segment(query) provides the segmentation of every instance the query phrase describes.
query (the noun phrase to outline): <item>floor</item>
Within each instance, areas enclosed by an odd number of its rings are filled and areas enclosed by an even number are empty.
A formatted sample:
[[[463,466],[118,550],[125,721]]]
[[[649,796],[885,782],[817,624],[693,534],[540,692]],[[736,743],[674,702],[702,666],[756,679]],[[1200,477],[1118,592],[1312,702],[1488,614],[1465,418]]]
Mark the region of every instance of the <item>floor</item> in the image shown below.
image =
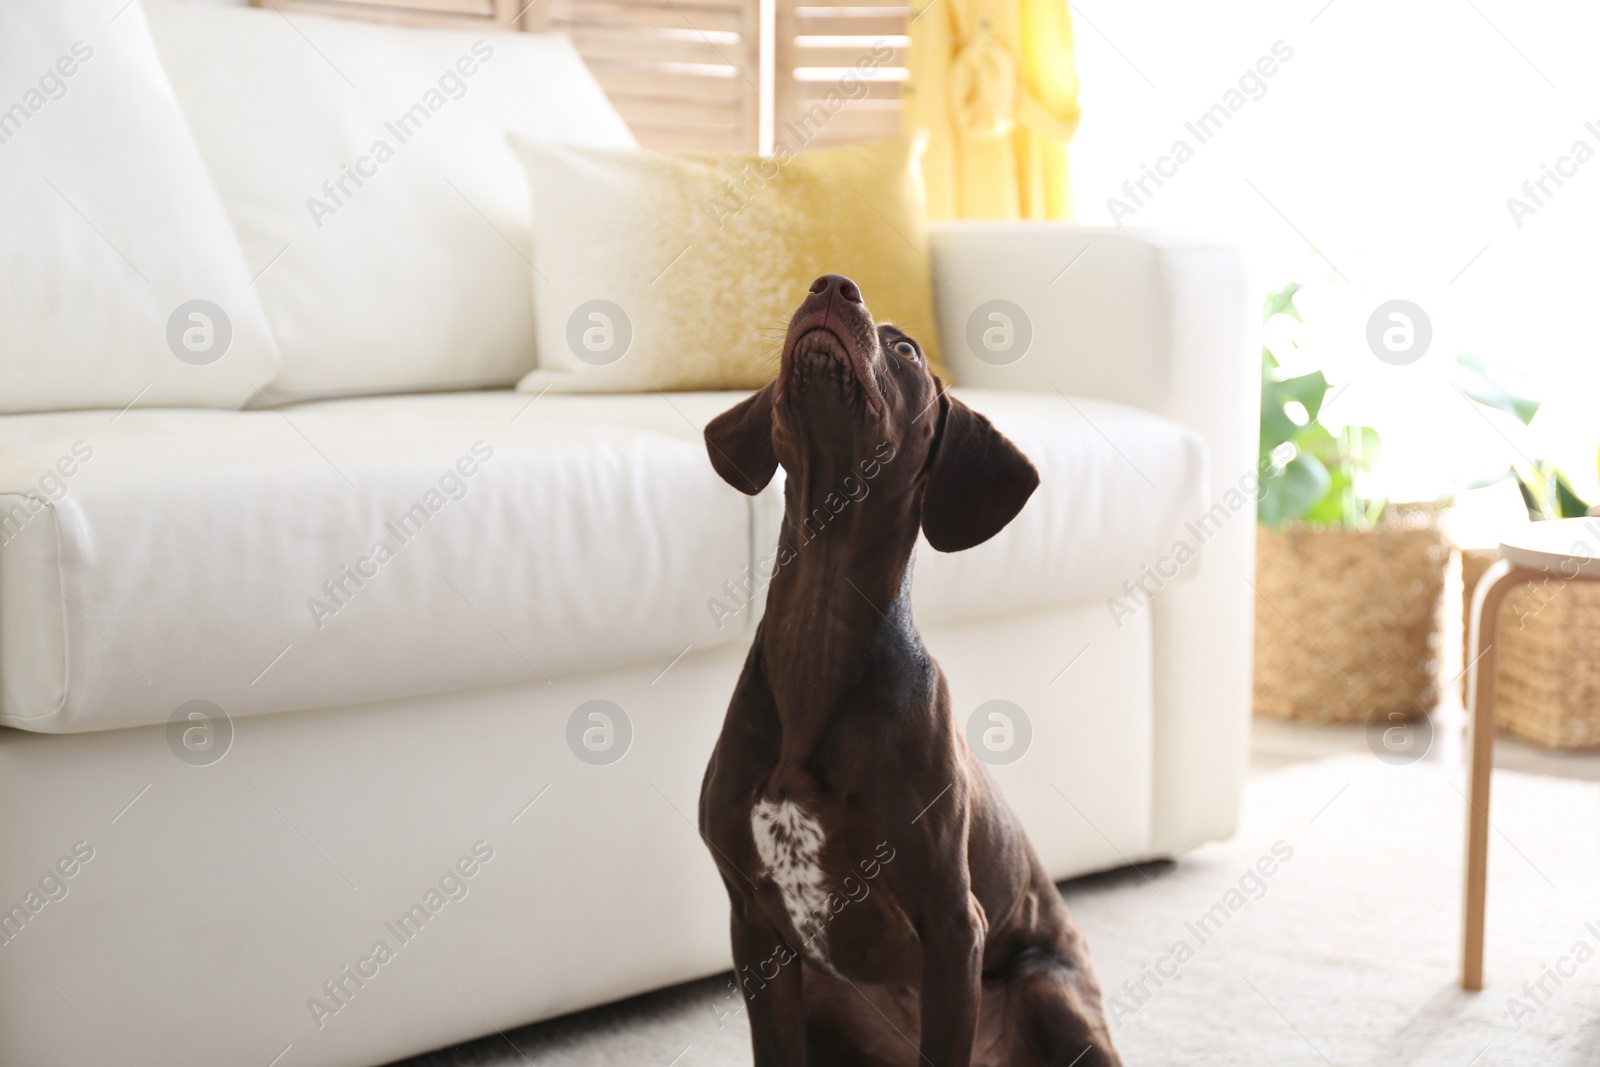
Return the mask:
[[[1577,951],[1576,941],[1600,941],[1600,754],[1554,754],[1501,737],[1496,752],[1496,809],[1491,861],[1489,986],[1484,994],[1464,994],[1457,985],[1464,716],[1458,706],[1435,713],[1427,753],[1410,765],[1374,760],[1374,741],[1362,727],[1311,727],[1257,720],[1243,823],[1235,838],[1166,862],[1074,880],[1061,888],[1090,942],[1128,1066],[1401,1064],[1416,1067],[1570,1067],[1600,1063],[1600,969],[1584,968],[1551,995],[1524,992]],[[749,1067],[748,1029],[723,975],[421,1056],[399,1067]],[[1213,938],[1193,939],[1194,918],[1212,913],[1264,854],[1288,841],[1296,857]],[[1148,977],[1180,940],[1198,949],[1173,982],[1150,987]]]
[[[1257,773],[1342,754],[1371,752],[1374,739],[1363,726],[1310,726],[1258,718],[1253,721],[1250,771]],[[1600,751],[1565,753],[1543,749],[1502,734],[1496,740],[1495,766],[1500,769],[1589,781],[1600,781]],[[1459,703],[1443,706],[1431,715],[1432,742],[1422,759],[1452,766],[1463,766],[1467,718]]]

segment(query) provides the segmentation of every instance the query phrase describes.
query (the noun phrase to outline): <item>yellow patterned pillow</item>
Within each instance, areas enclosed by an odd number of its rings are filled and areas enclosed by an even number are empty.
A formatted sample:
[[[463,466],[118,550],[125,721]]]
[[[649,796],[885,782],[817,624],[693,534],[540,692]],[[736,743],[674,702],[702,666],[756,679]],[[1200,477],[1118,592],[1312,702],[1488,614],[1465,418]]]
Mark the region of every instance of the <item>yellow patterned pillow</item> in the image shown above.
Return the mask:
[[[511,141],[527,166],[533,197],[533,262],[538,367],[518,384],[522,391],[617,392],[756,388],[775,376],[786,323],[818,275],[839,272],[857,281],[876,320],[896,323],[917,339],[942,377],[932,304],[931,277],[915,141],[901,138],[764,158],[744,153],[667,154],[645,150],[588,148],[512,136]]]

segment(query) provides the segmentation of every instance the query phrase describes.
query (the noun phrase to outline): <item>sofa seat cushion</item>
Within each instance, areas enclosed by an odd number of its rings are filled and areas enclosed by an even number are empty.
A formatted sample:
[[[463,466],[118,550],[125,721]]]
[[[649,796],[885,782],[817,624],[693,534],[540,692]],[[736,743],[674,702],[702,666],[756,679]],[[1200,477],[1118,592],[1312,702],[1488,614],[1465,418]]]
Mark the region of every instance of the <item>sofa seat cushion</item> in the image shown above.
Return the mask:
[[[187,701],[209,700],[232,716],[349,704],[657,662],[665,669],[684,650],[750,640],[762,599],[751,565],[769,554],[782,517],[781,477],[753,500],[724,485],[712,472],[699,437],[702,426],[744,394],[547,395],[483,392],[325,401],[260,411],[128,410],[0,417],[0,724],[48,732],[75,732],[165,722]],[[1169,552],[1184,520],[1200,514],[1204,456],[1197,439],[1182,427],[1127,407],[1044,395],[962,392],[1034,457],[1044,482],[1014,524],[990,542],[955,557],[920,549],[915,591],[918,620],[928,623],[1002,615],[1036,606],[1102,599]]]
[[[379,398],[230,413],[161,409],[0,418],[0,722],[36,731],[72,732],[164,722],[188,700],[210,700],[234,717],[453,690],[659,659],[730,640],[707,616],[703,593],[738,573],[750,553],[748,500],[713,475],[693,428],[667,407],[682,433],[663,433],[657,397],[618,397],[571,418],[549,417],[556,401],[502,392]],[[673,398],[703,422],[737,398]]]

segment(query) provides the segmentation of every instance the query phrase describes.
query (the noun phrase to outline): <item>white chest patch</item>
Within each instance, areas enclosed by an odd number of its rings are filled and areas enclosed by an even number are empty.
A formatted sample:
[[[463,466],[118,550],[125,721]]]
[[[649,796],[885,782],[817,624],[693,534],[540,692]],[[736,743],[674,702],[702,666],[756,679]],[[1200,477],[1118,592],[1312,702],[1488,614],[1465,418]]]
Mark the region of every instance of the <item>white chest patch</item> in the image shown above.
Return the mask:
[[[820,857],[825,839],[821,824],[792,801],[773,802],[761,800],[752,808],[751,821],[754,840],[766,876],[776,884],[782,896],[791,924],[805,942],[803,949],[824,965],[828,965],[825,935],[828,895]]]

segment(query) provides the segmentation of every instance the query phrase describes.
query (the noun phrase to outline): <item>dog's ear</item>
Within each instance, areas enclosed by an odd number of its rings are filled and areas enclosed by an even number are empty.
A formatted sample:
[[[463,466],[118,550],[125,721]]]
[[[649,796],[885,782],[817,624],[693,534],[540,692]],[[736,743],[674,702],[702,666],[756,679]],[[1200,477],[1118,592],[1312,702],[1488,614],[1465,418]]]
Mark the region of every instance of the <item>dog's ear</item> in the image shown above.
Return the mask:
[[[705,428],[704,437],[711,462],[717,473],[732,486],[748,495],[756,495],[770,482],[778,465],[772,442],[772,408],[775,383],[770,383],[749,398],[713,419]]]
[[[954,397],[938,381],[940,421],[923,501],[922,529],[932,547],[941,552],[956,552],[981,544],[1003,529],[1020,511],[1039,483],[1038,473],[1026,456],[985,418]]]

